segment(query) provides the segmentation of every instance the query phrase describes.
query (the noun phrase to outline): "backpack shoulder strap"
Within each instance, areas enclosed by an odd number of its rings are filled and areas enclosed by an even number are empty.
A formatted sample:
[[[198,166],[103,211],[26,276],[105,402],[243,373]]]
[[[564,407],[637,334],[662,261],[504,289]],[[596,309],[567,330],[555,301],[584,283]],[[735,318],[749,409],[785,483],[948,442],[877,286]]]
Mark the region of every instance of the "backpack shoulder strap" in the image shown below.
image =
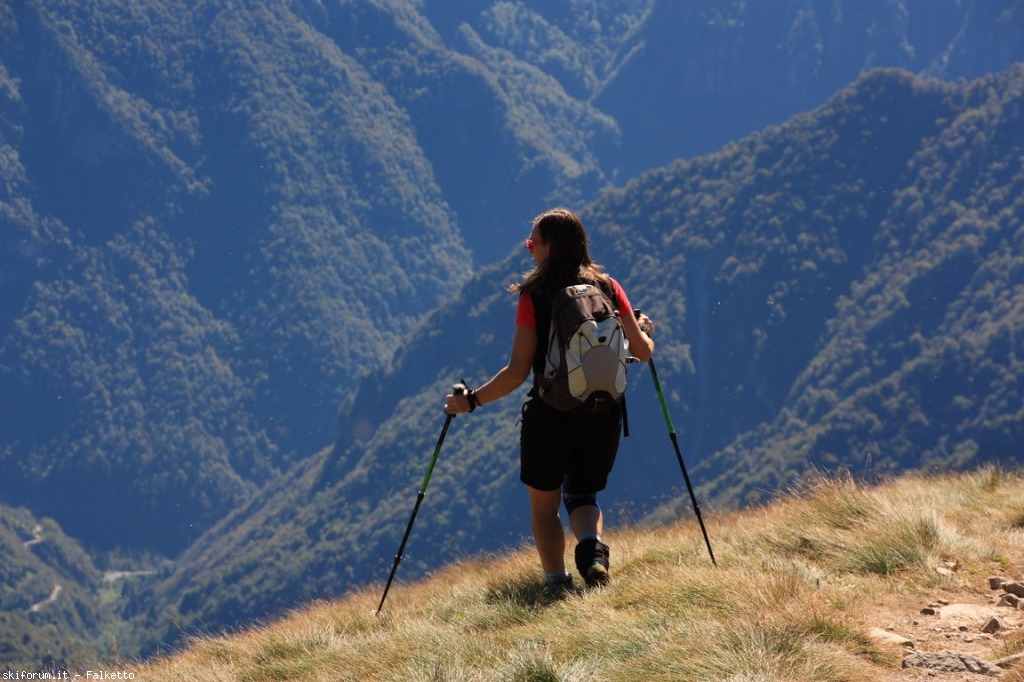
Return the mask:
[[[530,293],[529,295],[533,299],[537,345],[533,360],[533,371],[535,376],[543,374],[551,325],[552,309],[550,298],[539,293]]]
[[[619,309],[619,301],[610,277],[606,276],[598,281],[597,286],[608,299],[616,313],[621,316],[621,312]]]

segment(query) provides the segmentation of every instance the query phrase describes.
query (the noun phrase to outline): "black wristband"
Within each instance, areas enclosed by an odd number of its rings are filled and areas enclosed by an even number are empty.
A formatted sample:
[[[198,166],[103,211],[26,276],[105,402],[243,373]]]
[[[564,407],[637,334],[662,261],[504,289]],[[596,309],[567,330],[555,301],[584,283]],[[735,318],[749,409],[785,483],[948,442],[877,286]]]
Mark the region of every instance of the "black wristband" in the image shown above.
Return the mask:
[[[476,408],[480,406],[480,402],[475,393],[475,390],[471,388],[467,388],[466,396],[469,406],[469,412],[473,412]]]

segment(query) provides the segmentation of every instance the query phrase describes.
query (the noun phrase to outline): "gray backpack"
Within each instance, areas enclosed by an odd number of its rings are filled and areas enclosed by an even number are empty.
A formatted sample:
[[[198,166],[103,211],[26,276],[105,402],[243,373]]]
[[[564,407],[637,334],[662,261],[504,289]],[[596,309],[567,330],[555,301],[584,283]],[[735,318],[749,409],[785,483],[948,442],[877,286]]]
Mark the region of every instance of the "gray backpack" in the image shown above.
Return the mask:
[[[582,283],[558,289],[550,300],[551,316],[543,373],[538,377],[537,394],[545,403],[561,411],[600,412],[620,401],[626,389],[626,366],[629,358],[628,345],[617,308],[600,287],[594,284]]]

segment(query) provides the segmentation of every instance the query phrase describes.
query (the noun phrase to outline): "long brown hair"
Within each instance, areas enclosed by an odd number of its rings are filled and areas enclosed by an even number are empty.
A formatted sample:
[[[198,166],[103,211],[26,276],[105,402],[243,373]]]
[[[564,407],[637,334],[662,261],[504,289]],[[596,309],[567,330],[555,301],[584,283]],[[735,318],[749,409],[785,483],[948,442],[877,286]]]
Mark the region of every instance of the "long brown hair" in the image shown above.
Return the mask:
[[[522,282],[511,285],[509,289],[522,295],[536,292],[550,285],[567,285],[576,282],[604,283],[607,277],[600,266],[590,256],[586,231],[580,218],[570,210],[563,208],[556,208],[544,212],[534,219],[533,224],[538,234],[548,245],[548,258],[525,275]]]

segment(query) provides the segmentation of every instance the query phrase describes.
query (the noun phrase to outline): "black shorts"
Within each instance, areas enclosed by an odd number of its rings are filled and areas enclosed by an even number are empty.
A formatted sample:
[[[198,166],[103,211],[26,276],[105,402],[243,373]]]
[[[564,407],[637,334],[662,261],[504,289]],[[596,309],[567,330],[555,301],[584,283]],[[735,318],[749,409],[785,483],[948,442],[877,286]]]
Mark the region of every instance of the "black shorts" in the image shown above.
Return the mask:
[[[605,488],[617,454],[622,422],[621,407],[617,405],[604,412],[593,414],[581,414],[556,410],[536,398],[523,405],[521,435],[521,482],[539,490],[548,491],[562,488],[563,492],[577,495],[595,493]]]

